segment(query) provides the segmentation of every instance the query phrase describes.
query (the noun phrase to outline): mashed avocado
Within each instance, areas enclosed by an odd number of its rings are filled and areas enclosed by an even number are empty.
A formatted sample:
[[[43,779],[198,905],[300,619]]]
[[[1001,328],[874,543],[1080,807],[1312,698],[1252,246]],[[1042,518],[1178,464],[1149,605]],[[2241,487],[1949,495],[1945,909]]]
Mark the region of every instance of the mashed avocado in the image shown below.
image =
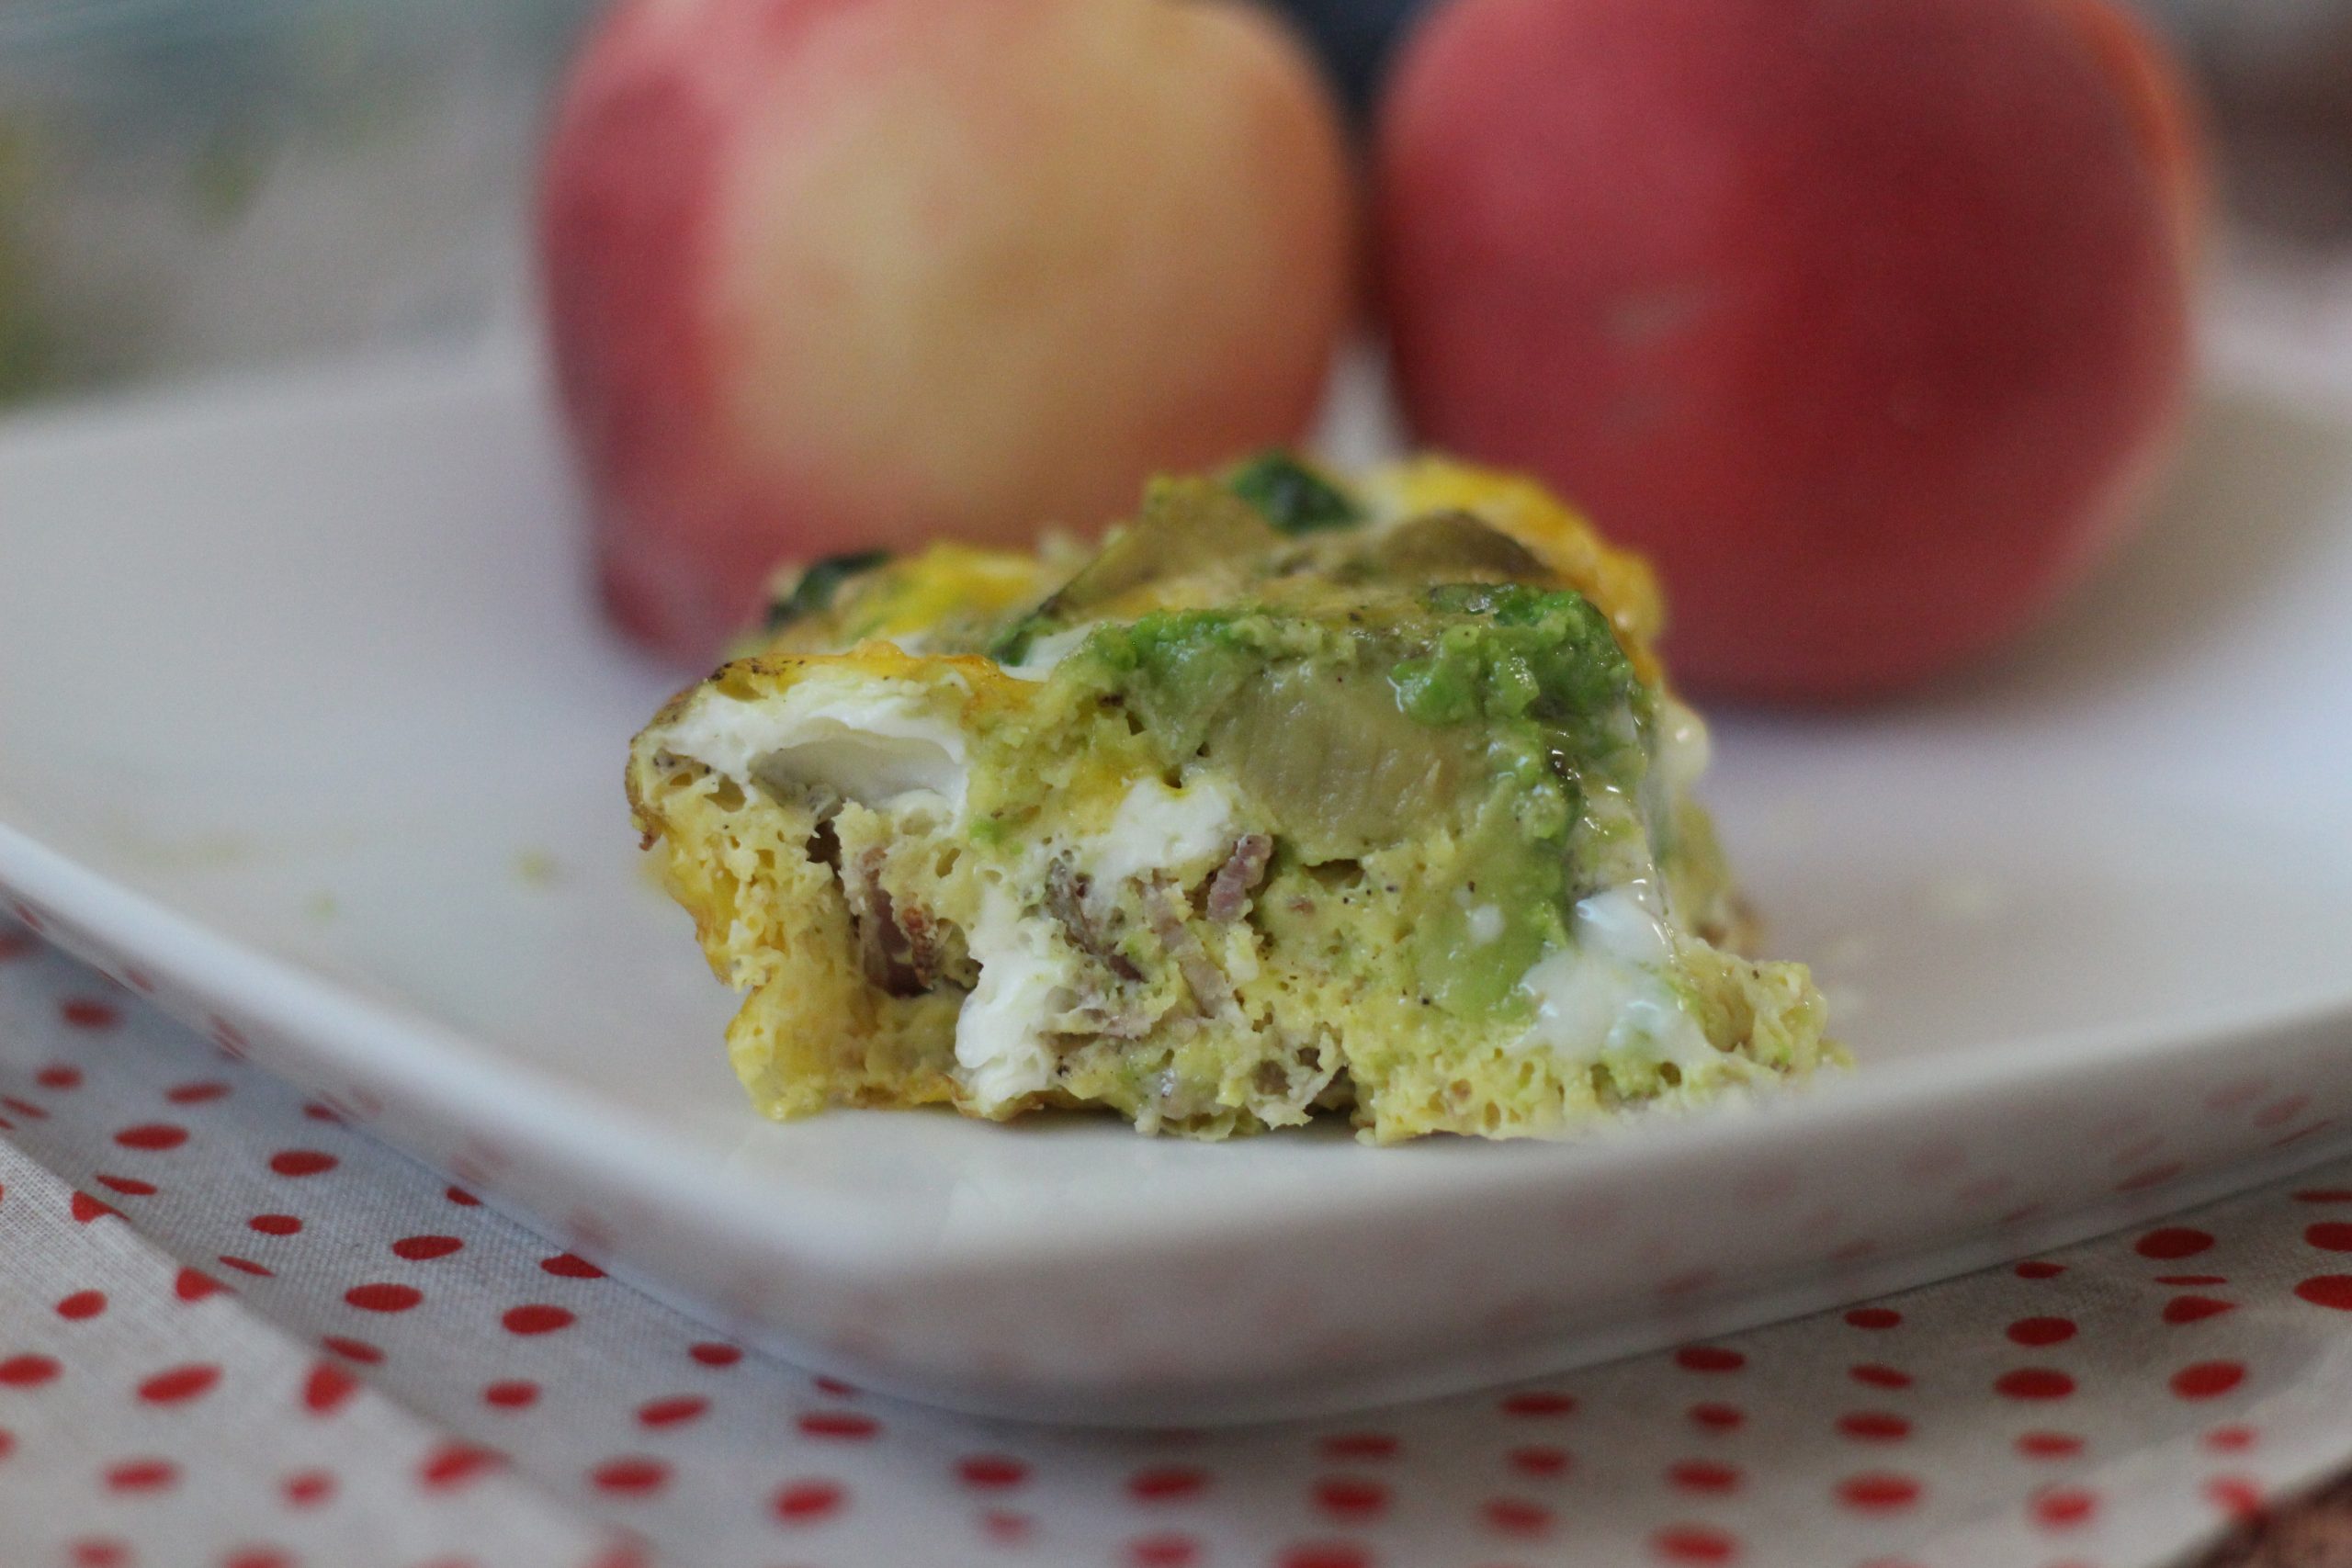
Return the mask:
[[[1158,612],[1097,626],[1050,679],[1134,714],[1170,776],[1199,761],[1229,776],[1266,820],[1281,823],[1286,861],[1306,868],[1355,861],[1439,829],[1451,852],[1396,889],[1408,912],[1411,956],[1432,1004],[1462,1016],[1529,1007],[1517,982],[1545,950],[1566,942],[1575,836],[1610,832],[1613,824],[1584,821],[1587,777],[1625,792],[1637,784],[1652,705],[1604,617],[1579,592],[1512,584],[1441,584],[1406,595],[1366,591],[1348,610],[1310,614],[1254,604]]]

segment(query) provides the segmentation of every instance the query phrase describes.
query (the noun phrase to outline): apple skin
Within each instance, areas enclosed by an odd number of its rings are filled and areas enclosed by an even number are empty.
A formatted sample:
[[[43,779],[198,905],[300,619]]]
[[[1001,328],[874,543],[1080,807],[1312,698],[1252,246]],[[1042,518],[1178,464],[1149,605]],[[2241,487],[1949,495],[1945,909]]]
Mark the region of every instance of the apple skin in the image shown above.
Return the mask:
[[[1338,112],[1309,58],[1271,17],[1227,0],[624,0],[603,19],[570,73],[546,152],[538,220],[544,293],[559,390],[593,499],[598,570],[608,610],[628,632],[682,657],[707,658],[744,625],[777,562],[948,536],[1025,544],[1046,524],[1089,529],[1130,509],[1150,473],[1199,468],[1297,436],[1310,417],[1353,301],[1353,192]]]
[[[1658,565],[1672,612],[1668,660],[1691,689],[1737,698],[1832,702],[1905,689],[1987,652],[2030,623],[2127,530],[2172,446],[2185,400],[2203,181],[2191,100],[2149,35],[2102,0],[1451,0],[1409,39],[1379,126],[1376,231],[1382,307],[1407,417],[1419,439],[1544,477]]]

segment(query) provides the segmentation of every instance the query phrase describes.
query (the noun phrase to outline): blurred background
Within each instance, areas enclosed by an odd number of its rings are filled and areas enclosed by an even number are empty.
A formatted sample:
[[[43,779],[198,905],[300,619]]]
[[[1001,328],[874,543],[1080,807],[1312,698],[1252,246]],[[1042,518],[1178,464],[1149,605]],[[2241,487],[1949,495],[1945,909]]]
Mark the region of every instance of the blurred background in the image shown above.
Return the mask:
[[[570,45],[599,0],[0,0],[0,409],[145,381],[363,353],[468,345],[516,331],[529,314],[525,218],[535,139]],[[2200,76],[2213,108],[2231,224],[2216,281],[2221,328],[2319,378],[2352,388],[2352,0],[2141,0]],[[1397,37],[1426,0],[1284,0],[1354,104],[1362,104]]]

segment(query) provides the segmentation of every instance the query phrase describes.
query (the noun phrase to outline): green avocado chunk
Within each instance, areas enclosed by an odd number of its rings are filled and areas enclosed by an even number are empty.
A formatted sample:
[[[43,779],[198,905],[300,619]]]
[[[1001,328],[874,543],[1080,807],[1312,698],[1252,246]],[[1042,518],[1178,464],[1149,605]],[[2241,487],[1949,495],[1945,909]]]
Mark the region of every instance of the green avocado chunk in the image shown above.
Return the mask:
[[[1564,833],[1532,832],[1521,814],[1531,802],[1525,792],[1497,788],[1461,837],[1456,856],[1422,893],[1408,944],[1415,970],[1436,1005],[1453,1013],[1473,1016],[1495,1011],[1513,1000],[1522,977],[1544,953],[1567,942],[1570,882]]]
[[[1604,756],[1628,738],[1623,729],[1629,718],[1646,719],[1650,702],[1606,618],[1584,596],[1571,590],[1547,591],[1520,583],[1461,583],[1431,588],[1424,598],[1440,626],[1428,649],[1398,660],[1390,671],[1401,708],[1419,721],[1439,726],[1482,720],[1490,727],[1536,728],[1546,744],[1574,762]]]

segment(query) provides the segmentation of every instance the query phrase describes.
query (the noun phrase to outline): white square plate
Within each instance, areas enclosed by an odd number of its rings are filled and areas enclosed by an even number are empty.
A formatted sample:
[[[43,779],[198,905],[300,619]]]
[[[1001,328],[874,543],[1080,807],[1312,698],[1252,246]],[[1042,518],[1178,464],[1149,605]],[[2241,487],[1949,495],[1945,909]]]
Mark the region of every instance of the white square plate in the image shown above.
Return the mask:
[[[560,450],[525,367],[407,368],[27,420],[0,429],[0,900],[111,973],[598,1257],[804,1361],[910,1396],[985,1412],[1061,1418],[1184,1422],[1253,1417],[1436,1392],[1720,1330],[1993,1261],[2237,1185],[2343,1146],[2352,1095],[2352,420],[2246,389],[2208,399],[2177,494],[2127,558],[2027,650],[1962,686],[1883,711],[1721,722],[1712,798],[1779,951],[1815,959],[1860,1066],[1808,1091],[1549,1145],[1358,1147],[1338,1130],[1198,1146],[1070,1117],[1002,1127],[927,1113],[845,1112],[770,1126],[745,1108],[718,1040],[729,1003],[637,863],[618,781],[628,737],[680,679],[616,645],[592,614]]]

